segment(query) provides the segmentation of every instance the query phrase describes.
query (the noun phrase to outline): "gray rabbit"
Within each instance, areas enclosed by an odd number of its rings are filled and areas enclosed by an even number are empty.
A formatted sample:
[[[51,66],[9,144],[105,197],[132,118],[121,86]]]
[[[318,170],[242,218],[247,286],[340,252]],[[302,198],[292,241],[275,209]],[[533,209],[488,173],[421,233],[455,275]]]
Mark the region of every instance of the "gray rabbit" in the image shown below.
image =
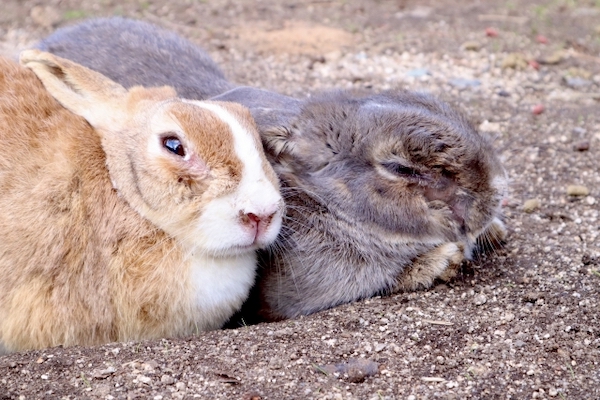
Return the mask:
[[[217,66],[202,49],[171,32],[144,22],[117,18],[90,20],[76,26],[59,30],[40,43],[39,48],[73,60],[99,72],[124,85],[171,85],[183,97],[239,102],[249,108],[258,125],[266,153],[280,179],[287,210],[282,231],[276,244],[260,255],[261,269],[252,295],[242,313],[245,322],[254,322],[256,316],[268,320],[295,317],[375,295],[430,287],[436,278],[446,280],[453,277],[462,261],[471,257],[478,243],[501,242],[505,236],[501,205],[507,189],[506,173],[490,141],[478,133],[464,116],[445,103],[427,95],[398,90],[375,94],[360,94],[348,91],[335,91],[316,95],[308,99],[298,99],[251,87],[237,87],[227,81]]]

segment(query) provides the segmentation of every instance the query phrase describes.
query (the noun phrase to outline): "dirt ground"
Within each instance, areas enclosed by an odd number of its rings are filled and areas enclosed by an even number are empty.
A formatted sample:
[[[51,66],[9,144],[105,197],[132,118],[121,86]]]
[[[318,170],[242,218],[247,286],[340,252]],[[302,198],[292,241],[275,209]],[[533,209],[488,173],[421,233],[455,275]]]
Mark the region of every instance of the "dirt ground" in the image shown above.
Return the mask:
[[[433,92],[464,110],[481,129],[494,135],[511,177],[511,193],[505,208],[509,235],[506,247],[465,265],[456,281],[424,291],[371,299],[294,320],[205,333],[189,338],[112,344],[95,348],[55,348],[0,357],[0,399],[75,398],[106,399],[167,399],[171,398],[252,399],[600,399],[600,14],[600,1],[559,0],[543,1],[300,0],[294,1],[220,0],[3,0],[0,13],[0,53],[9,56],[56,29],[92,16],[121,15],[142,18],[174,30],[207,48],[232,80],[299,96],[330,88],[361,88],[376,91],[397,87]]]

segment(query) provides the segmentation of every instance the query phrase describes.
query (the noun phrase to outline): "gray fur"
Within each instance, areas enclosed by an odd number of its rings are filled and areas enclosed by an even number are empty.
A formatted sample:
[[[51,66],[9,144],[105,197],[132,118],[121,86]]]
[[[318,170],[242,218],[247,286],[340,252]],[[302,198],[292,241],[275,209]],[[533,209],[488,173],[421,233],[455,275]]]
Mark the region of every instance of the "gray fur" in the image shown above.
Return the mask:
[[[135,83],[145,85],[170,84],[184,97],[235,101],[249,107],[257,122],[266,152],[280,178],[287,207],[287,216],[278,244],[261,254],[262,269],[253,293],[242,314],[246,322],[257,312],[268,319],[294,317],[377,294],[429,286],[452,261],[438,258],[445,243],[456,243],[467,258],[472,254],[476,236],[502,232],[500,203],[504,193],[498,182],[505,178],[505,172],[490,142],[479,134],[462,115],[444,103],[429,96],[400,90],[373,95],[363,95],[345,91],[327,93],[301,100],[255,88],[235,87],[227,82],[214,63],[203,50],[166,31],[145,23],[118,19],[92,21],[51,35],[40,47],[93,68],[121,83],[135,79]],[[121,37],[129,37],[133,31],[139,38],[135,51],[121,44]],[[175,69],[163,60],[171,60],[178,65]]]
[[[135,85],[158,86],[169,85],[176,89],[180,97],[191,99],[208,98],[231,89],[235,86],[228,82],[219,68],[210,56],[189,41],[174,33],[145,22],[117,17],[112,18],[92,19],[78,25],[60,29],[38,44],[36,48],[59,55],[97,71],[101,71],[104,75],[128,88]]]

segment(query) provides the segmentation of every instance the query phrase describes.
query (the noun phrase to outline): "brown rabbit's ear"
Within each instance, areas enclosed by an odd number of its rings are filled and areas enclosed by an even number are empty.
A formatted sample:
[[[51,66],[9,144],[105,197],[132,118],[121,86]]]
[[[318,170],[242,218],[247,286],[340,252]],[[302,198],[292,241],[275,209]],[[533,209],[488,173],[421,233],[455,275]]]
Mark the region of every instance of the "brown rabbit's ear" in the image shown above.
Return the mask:
[[[51,95],[66,108],[74,113],[83,117],[93,126],[97,128],[107,128],[120,121],[124,111],[122,105],[128,92],[126,89],[103,75],[66,59],[38,50],[25,50],[20,55],[20,63],[34,72]]]

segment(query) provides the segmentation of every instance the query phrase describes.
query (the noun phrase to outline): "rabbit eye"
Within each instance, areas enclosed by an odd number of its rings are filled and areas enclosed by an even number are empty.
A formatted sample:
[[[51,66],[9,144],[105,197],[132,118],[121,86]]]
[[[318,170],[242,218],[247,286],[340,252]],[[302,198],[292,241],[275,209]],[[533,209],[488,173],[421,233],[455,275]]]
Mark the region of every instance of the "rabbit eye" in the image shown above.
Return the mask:
[[[185,149],[179,138],[175,136],[167,136],[162,139],[162,143],[165,148],[174,154],[179,155],[177,156],[184,157],[186,154]]]
[[[399,176],[406,177],[419,177],[421,174],[415,169],[401,164],[396,162],[389,162],[382,164],[387,170]]]

